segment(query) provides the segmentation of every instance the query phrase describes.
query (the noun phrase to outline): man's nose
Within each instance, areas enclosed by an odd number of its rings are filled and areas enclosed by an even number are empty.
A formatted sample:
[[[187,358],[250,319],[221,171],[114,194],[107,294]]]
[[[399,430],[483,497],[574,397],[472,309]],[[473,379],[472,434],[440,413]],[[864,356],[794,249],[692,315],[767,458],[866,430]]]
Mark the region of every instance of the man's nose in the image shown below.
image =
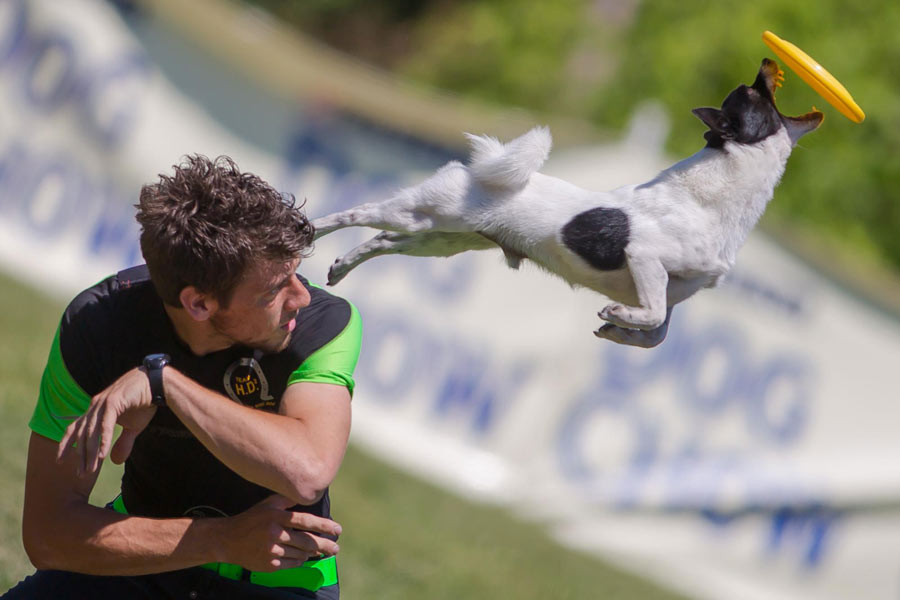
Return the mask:
[[[299,279],[294,278],[289,295],[285,303],[285,309],[292,311],[298,310],[306,306],[310,303],[311,299],[309,292]]]

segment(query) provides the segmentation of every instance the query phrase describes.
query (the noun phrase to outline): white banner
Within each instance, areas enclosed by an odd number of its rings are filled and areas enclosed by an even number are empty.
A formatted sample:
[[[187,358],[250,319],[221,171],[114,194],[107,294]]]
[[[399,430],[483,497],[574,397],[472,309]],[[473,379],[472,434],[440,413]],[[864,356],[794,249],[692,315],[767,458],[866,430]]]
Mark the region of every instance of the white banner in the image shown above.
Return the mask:
[[[560,542],[602,555],[702,599],[894,599],[900,595],[900,435],[900,409],[892,370],[900,357],[900,324],[813,272],[760,234],[753,234],[727,282],[676,307],[667,341],[650,351],[620,347],[593,337],[604,298],[568,286],[526,264],[520,271],[507,270],[500,252],[471,253],[448,259],[384,257],[358,267],[335,291],[356,302],[364,317],[365,335],[354,408],[354,441],[405,468],[473,498],[502,503],[517,513],[546,523]],[[316,216],[386,196],[405,182],[420,180],[453,153],[322,107],[289,108],[186,46],[165,54],[172,35],[161,24],[133,17],[129,27],[109,4],[88,0],[5,0],[0,9],[0,221],[0,259],[4,268],[53,293],[68,296],[109,273],[140,261],[132,206],[141,187],[188,153],[229,154],[244,168],[307,200],[308,214]],[[661,151],[666,121],[652,107],[639,113],[624,139],[596,148],[555,150],[545,171],[594,190],[647,179],[668,164]],[[348,229],[322,239],[302,270],[314,281],[323,281],[330,261],[376,232]],[[172,80],[192,71],[203,74],[202,83]],[[278,132],[249,143],[247,131]],[[815,160],[813,140],[802,160]]]

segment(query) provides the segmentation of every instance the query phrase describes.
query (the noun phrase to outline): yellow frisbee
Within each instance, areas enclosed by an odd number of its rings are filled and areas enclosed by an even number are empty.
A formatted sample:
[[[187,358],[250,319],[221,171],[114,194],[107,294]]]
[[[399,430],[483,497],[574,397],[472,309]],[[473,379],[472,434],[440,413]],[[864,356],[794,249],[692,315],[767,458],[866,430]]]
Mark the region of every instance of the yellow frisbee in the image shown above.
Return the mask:
[[[795,45],[779,37],[770,31],[765,31],[762,37],[763,41],[783,60],[785,64],[827,101],[846,117],[858,124],[864,120],[865,114],[846,89],[840,82],[818,63]]]

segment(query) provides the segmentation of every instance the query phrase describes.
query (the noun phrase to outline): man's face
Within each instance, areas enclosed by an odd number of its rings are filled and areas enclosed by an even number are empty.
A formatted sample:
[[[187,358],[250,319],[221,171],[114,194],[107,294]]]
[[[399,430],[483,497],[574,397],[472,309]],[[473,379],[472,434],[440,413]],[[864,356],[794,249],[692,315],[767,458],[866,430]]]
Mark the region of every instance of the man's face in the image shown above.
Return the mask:
[[[220,308],[211,316],[210,321],[217,334],[234,344],[239,344],[269,352],[278,352],[287,347],[292,332],[295,328],[298,311],[310,303],[310,294],[295,275],[300,259],[287,262],[264,262],[249,269],[247,274],[237,287],[227,308]]]

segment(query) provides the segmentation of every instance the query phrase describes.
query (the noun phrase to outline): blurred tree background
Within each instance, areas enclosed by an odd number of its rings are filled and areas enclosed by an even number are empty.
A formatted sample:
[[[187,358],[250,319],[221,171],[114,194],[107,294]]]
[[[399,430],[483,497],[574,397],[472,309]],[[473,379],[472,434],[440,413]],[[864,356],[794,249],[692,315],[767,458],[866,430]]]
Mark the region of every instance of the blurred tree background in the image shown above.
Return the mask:
[[[828,251],[862,257],[900,273],[900,48],[900,2],[819,0],[700,1],[630,0],[387,0],[374,3],[361,0],[243,0],[260,7],[322,41],[411,80],[497,105],[523,107],[536,113],[578,116],[606,129],[622,129],[638,102],[650,98],[662,101],[672,121],[667,150],[675,157],[684,157],[701,147],[703,127],[689,112],[694,106],[719,104],[738,83],[751,83],[763,56],[776,58],[760,39],[767,28],[807,51],[845,84],[868,115],[862,126],[849,122],[789,71],[778,95],[779,109],[790,116],[808,112],[813,104],[827,114],[821,129],[801,141],[763,224],[784,234],[827,242],[822,260],[829,261]]]

